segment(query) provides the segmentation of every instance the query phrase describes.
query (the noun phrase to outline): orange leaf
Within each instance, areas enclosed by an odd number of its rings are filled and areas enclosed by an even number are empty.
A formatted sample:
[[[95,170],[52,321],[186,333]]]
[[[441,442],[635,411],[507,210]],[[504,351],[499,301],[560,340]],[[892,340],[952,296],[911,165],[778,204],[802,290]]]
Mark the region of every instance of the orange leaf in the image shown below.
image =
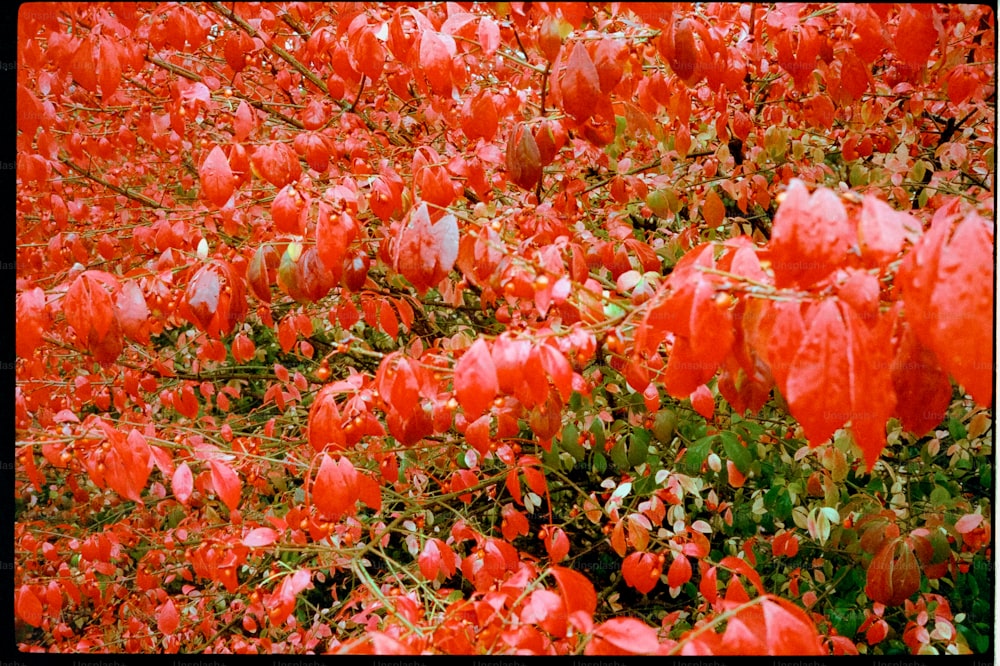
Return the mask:
[[[719,196],[714,189],[709,189],[702,208],[702,216],[704,220],[709,228],[715,228],[722,224],[725,216],[725,206]]]

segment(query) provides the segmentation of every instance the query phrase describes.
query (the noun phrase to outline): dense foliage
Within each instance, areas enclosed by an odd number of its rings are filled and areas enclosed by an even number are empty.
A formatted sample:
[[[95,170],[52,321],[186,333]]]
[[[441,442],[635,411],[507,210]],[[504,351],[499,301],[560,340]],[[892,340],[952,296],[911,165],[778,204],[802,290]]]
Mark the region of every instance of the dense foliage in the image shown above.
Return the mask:
[[[15,638],[25,651],[622,654],[868,654],[985,652],[992,649],[993,318],[996,77],[995,15],[986,5],[434,3],[87,3],[22,4],[18,17]]]

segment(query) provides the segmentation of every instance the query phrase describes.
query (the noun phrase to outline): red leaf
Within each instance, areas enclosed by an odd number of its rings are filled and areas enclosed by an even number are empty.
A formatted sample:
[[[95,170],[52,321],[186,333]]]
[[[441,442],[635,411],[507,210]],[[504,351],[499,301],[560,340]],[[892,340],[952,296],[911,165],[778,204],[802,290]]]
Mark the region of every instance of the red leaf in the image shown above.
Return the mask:
[[[147,322],[150,313],[141,288],[136,281],[127,281],[122,285],[122,289],[115,301],[115,311],[120,323],[123,333],[130,338],[142,344],[149,344],[149,332]]]
[[[544,538],[543,540],[545,548],[551,562],[556,563],[560,562],[568,555],[570,544],[567,536],[562,528],[549,526],[543,529]]]
[[[283,143],[270,143],[258,147],[251,156],[251,161],[258,174],[277,188],[281,188],[290,183],[297,180],[301,174],[301,165],[297,156],[290,145]]]
[[[190,321],[203,331],[208,331],[219,307],[221,289],[220,278],[218,274],[208,266],[199,270],[190,283],[186,292],[186,300],[192,316]]]
[[[849,248],[856,238],[841,200],[833,191],[820,187],[810,196],[804,182],[793,178],[775,216],[772,237],[769,246],[775,283],[778,288],[795,287],[808,287],[827,276],[846,262]]]
[[[859,245],[867,265],[883,266],[894,259],[902,249],[905,241],[908,237],[912,238],[921,227],[920,223],[908,213],[897,211],[873,195],[866,195],[863,201],[858,224]]]
[[[286,185],[276,194],[271,204],[271,214],[276,227],[279,232],[296,235],[301,235],[303,226],[302,214],[307,204],[292,185]]]
[[[633,552],[622,561],[622,572],[625,582],[630,586],[645,594],[649,593],[657,584],[662,573],[663,560],[653,553],[645,552]]]
[[[182,504],[186,504],[190,498],[193,490],[193,476],[186,462],[182,462],[175,470],[173,475],[171,484],[174,495]]]
[[[946,247],[940,248],[934,289],[928,312],[913,311],[911,322],[914,326],[930,327],[932,346],[942,366],[981,406],[990,406],[993,394],[993,330],[994,296],[993,288],[994,270],[994,237],[992,225],[975,213],[970,213],[959,223]]]
[[[513,388],[514,395],[525,408],[531,409],[544,402],[548,398],[550,389],[539,352],[537,348],[532,348],[527,341],[521,341],[525,344],[514,343],[514,352],[520,354],[523,349],[528,355],[519,359],[519,365],[516,369],[517,375],[517,382]],[[504,370],[510,376],[511,369],[508,365]],[[501,371],[498,365],[498,376]]]
[[[744,560],[734,556],[728,556],[719,561],[719,566],[747,577],[754,586],[759,594],[764,594],[764,587],[760,575]]]
[[[707,419],[711,419],[714,414],[715,403],[713,395],[706,385],[702,384],[689,396],[693,407],[700,415]]]
[[[890,606],[898,606],[919,590],[921,577],[918,563],[910,546],[905,538],[898,537],[885,542],[870,564],[867,573],[867,581],[865,592],[871,600]]]
[[[385,62],[385,53],[381,43],[376,36],[372,28],[365,26],[349,37],[350,50],[348,54],[354,68],[366,76],[370,82],[377,81],[382,73]]]
[[[275,530],[265,527],[261,527],[250,531],[243,539],[242,542],[245,546],[253,548],[256,547],[265,547],[270,545],[277,541],[279,535]]]
[[[659,648],[659,643],[656,630],[639,620],[629,617],[617,617],[594,627],[594,635],[616,648],[619,654],[655,654]],[[615,651],[603,652],[592,651],[592,644],[588,643],[584,654],[615,654]]]
[[[152,468],[152,461],[149,447],[144,437],[134,428],[127,437],[121,437],[115,440],[105,459],[105,479],[110,487],[124,497],[141,504],[141,494]]]
[[[321,203],[316,228],[316,248],[320,259],[338,281],[340,281],[348,248],[354,240],[358,232],[358,225],[354,218],[345,212],[338,215],[332,215],[327,204]]]
[[[199,170],[199,176],[204,196],[212,203],[219,208],[223,207],[233,195],[236,182],[228,160],[224,152],[219,146],[215,146],[209,153],[203,162]]]
[[[418,558],[419,568],[426,579],[433,581],[438,578],[439,573],[444,573],[444,579],[450,578],[456,571],[456,557],[450,546],[440,539],[432,538],[427,540],[423,549]]]
[[[91,93],[97,92],[98,83],[94,53],[94,45],[90,38],[80,39],[79,45],[69,63],[73,78],[81,86]]]
[[[166,602],[159,607],[156,612],[157,626],[158,630],[163,634],[170,635],[176,631],[180,622],[180,618],[177,610],[172,600],[168,598]]]
[[[216,460],[209,461],[212,484],[216,493],[230,511],[235,511],[240,503],[242,484],[238,474],[226,463]]]
[[[246,101],[241,99],[233,118],[233,124],[235,132],[234,139],[240,142],[244,141],[254,129],[256,124],[256,120],[254,112]]]
[[[304,569],[298,569],[293,574],[284,577],[281,583],[272,595],[268,610],[270,621],[276,625],[280,625],[284,623],[294,609],[297,594],[308,588],[311,582],[311,573]]]
[[[513,504],[505,504],[502,509],[502,515],[501,530],[504,538],[511,543],[516,537],[527,535],[529,528],[529,524],[524,514],[516,509]],[[520,488],[518,483],[517,488],[519,493]]]
[[[357,473],[353,465],[348,459],[342,457],[336,462],[324,452],[320,468],[312,485],[311,495],[313,504],[317,509],[327,520],[334,521],[339,520],[344,514],[353,514],[356,502],[359,496]]]
[[[952,397],[952,387],[947,375],[939,366],[934,354],[920,343],[909,324],[901,320],[902,330],[895,355],[891,364],[891,377],[897,400],[895,413],[900,419],[902,426],[917,437],[922,437],[943,421]]]
[[[328,448],[335,451],[345,449],[347,444],[343,428],[343,420],[335,398],[336,392],[333,384],[322,388],[310,408],[308,420],[308,436],[310,444],[316,452],[322,452]]]
[[[982,514],[966,514],[955,523],[955,529],[960,534],[966,534],[974,530],[982,523],[984,518]]]
[[[621,80],[624,72],[624,64],[628,57],[629,53],[624,41],[619,39],[604,37],[599,42],[595,53],[594,64],[600,80],[600,89],[602,93],[610,93]]]
[[[742,656],[751,655],[816,655],[825,654],[815,625],[801,609],[784,599],[769,596],[760,603],[740,610],[728,623],[717,653]]]
[[[52,320],[52,316],[48,308],[44,291],[40,288],[36,287],[30,290],[20,293],[17,297],[15,318],[17,323],[15,341],[15,347],[17,355],[23,358],[28,359],[32,357],[35,351],[42,343],[42,334],[47,332]]]
[[[488,142],[493,140],[498,128],[498,112],[491,92],[484,90],[478,96],[467,99],[461,113],[461,123],[462,131],[470,141],[474,141],[478,138],[482,138]]]
[[[601,98],[601,92],[600,80],[597,70],[582,41],[577,41],[568,60],[566,69],[560,80],[560,89],[563,107],[566,112],[581,124],[592,116]]]
[[[549,571],[555,579],[559,590],[564,600],[567,613],[570,617],[570,623],[579,630],[589,632],[589,628],[582,629],[576,614],[581,613],[590,620],[597,607],[597,596],[591,581],[582,574],[574,570],[556,565],[551,567]]]
[[[475,420],[489,407],[499,390],[497,374],[487,343],[480,337],[463,355],[456,364],[454,370],[454,387],[456,398],[463,409],[468,420]]]
[[[786,396],[791,413],[802,425],[811,444],[818,445],[826,440],[852,417],[851,390],[856,368],[852,366],[852,358],[849,350],[851,342],[835,301],[825,300],[814,306],[812,320],[790,367]]]
[[[541,344],[537,348],[543,368],[564,402],[569,400],[572,393],[572,380],[573,374],[572,367],[564,354],[554,346],[547,344]]]
[[[438,95],[446,98],[451,96],[452,88],[452,55],[455,50],[454,40],[449,36],[438,36],[432,29],[422,31],[419,55],[420,69],[424,74],[432,90]]]
[[[28,585],[21,585],[15,592],[15,616],[34,627],[41,627],[43,616],[43,606],[41,601],[35,594]]]
[[[698,54],[694,38],[693,23],[690,19],[685,18],[678,22],[671,31],[672,39],[672,50],[667,57],[668,62],[677,76],[689,86],[694,85],[700,77],[700,74],[696,76],[698,68]]]
[[[483,16],[480,20],[477,30],[477,34],[481,48],[483,49],[484,55],[489,56],[493,55],[500,45],[500,33],[499,28],[494,20],[487,16]]]
[[[524,604],[520,614],[520,621],[529,624],[537,624],[546,631],[555,636],[565,636],[567,631],[566,614],[563,601],[558,594],[546,589],[535,589]]]
[[[917,70],[923,69],[926,65],[930,55],[938,41],[938,34],[931,15],[933,11],[931,7],[916,7],[908,5],[903,5],[900,11],[900,20],[892,42],[900,59],[910,67]]]
[[[395,255],[395,267],[415,288],[422,296],[432,286],[441,281],[453,267],[458,254],[458,230],[456,218],[450,214],[443,217],[432,227],[426,202],[409,214],[409,222],[404,228]]]
[[[506,156],[506,166],[510,179],[516,184],[526,190],[533,191],[542,176],[542,169],[540,153],[534,138],[523,123],[518,123],[508,137]]]
[[[120,291],[120,284],[114,276],[105,272],[89,270],[78,275],[66,293],[63,303],[63,311],[67,321],[73,328],[79,341],[102,363],[108,363],[116,360],[123,347],[123,342],[120,325],[109,291],[116,293]]]
[[[376,479],[372,475],[362,473],[357,475],[357,491],[359,500],[366,506],[376,512],[380,510],[382,498],[381,495],[381,487]],[[378,434],[385,434],[380,431]],[[370,417],[373,421],[375,417]]]
[[[680,587],[689,581],[692,576],[692,568],[689,559],[684,555],[676,554],[669,568],[667,576],[669,587],[674,588]]]

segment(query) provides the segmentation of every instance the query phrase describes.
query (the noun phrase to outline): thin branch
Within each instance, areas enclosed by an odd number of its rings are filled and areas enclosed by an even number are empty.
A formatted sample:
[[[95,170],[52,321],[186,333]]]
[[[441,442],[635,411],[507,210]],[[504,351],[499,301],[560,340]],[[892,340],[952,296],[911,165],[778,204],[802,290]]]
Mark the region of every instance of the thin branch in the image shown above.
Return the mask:
[[[365,87],[365,84],[367,80],[367,76],[363,74],[360,83],[358,93],[354,101],[351,105],[347,110],[352,113],[356,113],[356,108],[360,100]]]
[[[149,207],[157,209],[165,209],[166,207],[146,196],[129,190],[113,184],[99,177],[77,165],[68,158],[64,157],[59,157],[60,161],[81,175],[119,194]]]
[[[260,38],[267,43],[267,48],[284,60],[321,91],[329,96],[329,90],[323,81],[288,52],[271,41],[264,39],[253,27],[232,11],[219,2],[211,2],[210,6],[218,13],[237,25],[252,38]]]
[[[616,177],[633,175],[654,168],[659,167],[662,163],[661,159],[657,158],[651,162],[643,165],[640,165],[624,173],[616,173],[593,184],[584,190],[584,194],[600,188],[603,187],[612,181]]]

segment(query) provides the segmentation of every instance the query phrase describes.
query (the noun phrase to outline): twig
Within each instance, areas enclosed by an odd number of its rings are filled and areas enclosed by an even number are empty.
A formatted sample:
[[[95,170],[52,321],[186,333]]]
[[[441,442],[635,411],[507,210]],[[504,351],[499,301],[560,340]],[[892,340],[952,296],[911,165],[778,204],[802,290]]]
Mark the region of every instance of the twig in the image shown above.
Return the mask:
[[[59,160],[81,175],[121,195],[150,207],[157,209],[165,209],[165,206],[144,195],[129,190],[113,184],[99,177],[77,165],[68,158],[60,156]]]
[[[329,96],[329,91],[325,83],[287,51],[269,40],[265,40],[253,27],[232,11],[219,2],[213,2],[209,5],[218,13],[238,26],[251,37],[260,38],[267,43],[267,48],[280,57],[325,94]]]

